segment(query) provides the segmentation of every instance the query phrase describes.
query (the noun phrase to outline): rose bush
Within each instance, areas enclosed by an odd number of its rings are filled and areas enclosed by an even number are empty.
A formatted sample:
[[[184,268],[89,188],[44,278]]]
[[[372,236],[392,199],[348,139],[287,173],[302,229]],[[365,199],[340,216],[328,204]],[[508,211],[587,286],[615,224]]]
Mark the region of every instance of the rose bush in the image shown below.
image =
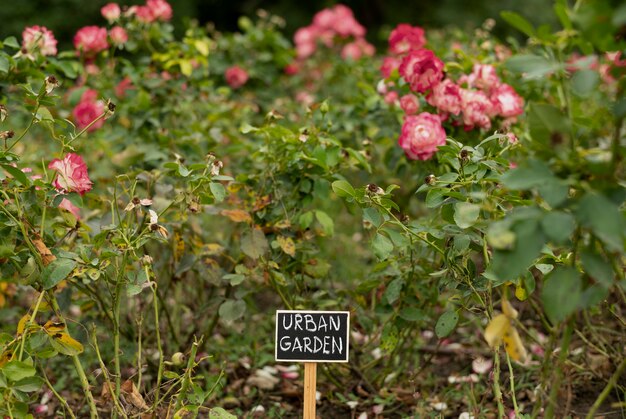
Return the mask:
[[[624,74],[622,18],[609,7],[555,5],[564,30],[535,29],[521,16],[506,12],[503,17],[527,36],[527,43],[502,44],[489,33],[490,23],[470,35],[424,29],[411,22],[390,30],[388,53],[377,55],[352,11],[342,4],[321,11],[289,41],[282,19],[260,10],[257,21],[242,16],[237,33],[221,33],[191,23],[178,39],[169,23],[175,10],[164,0],[150,0],[134,7],[110,3],[102,8],[102,21],[77,31],[73,51],[57,51],[53,33],[40,26],[25,28],[21,44],[14,36],[1,41],[0,60],[0,412],[1,416],[169,416],[227,414],[220,405],[239,415],[267,408],[268,415],[285,415],[287,408],[267,397],[285,397],[297,377],[297,366],[273,366],[273,315],[275,308],[351,310],[351,363],[324,366],[320,377],[321,403],[335,407],[338,416],[360,413],[481,417],[491,413],[553,417],[569,414],[560,389],[565,378],[574,386],[594,371],[594,404],[586,407],[591,416],[612,398],[624,368],[623,335],[610,329],[622,327],[626,300],[624,289]],[[443,380],[438,366],[451,356],[460,367]]]

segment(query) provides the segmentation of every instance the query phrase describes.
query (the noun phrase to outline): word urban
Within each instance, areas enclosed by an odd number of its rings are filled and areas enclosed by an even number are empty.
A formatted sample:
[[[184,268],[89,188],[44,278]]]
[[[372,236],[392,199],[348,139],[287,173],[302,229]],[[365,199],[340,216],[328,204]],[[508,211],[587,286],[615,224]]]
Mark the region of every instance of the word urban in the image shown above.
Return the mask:
[[[295,311],[277,310],[276,315],[276,361],[328,362],[348,362],[348,354],[349,312],[327,311]]]

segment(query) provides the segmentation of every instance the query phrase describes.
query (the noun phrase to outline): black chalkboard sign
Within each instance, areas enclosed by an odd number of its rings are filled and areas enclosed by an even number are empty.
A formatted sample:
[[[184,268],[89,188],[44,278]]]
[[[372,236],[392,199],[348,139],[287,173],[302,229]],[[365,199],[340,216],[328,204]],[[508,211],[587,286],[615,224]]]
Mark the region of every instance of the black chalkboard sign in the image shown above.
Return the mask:
[[[337,311],[312,311],[290,310],[276,310],[276,328],[275,357],[276,361],[309,362],[348,362],[349,344],[349,312]]]

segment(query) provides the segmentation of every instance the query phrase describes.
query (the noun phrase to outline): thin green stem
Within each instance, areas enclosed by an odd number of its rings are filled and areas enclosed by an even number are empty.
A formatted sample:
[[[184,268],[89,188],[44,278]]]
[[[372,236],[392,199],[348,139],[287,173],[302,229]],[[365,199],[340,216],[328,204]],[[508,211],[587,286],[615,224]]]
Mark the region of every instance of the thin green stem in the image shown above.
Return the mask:
[[[5,152],[9,152],[15,145],[17,145],[20,141],[32,127],[34,125],[36,118],[37,113],[40,107],[39,98],[38,98],[36,106],[29,124],[19,137],[14,141],[12,145],[5,149]]]
[[[44,297],[45,291],[42,291],[39,296],[32,314],[26,323],[24,330],[21,337],[20,348],[18,359],[20,361],[22,360],[23,352],[24,347],[29,328],[33,321],[36,317],[41,303]]]
[[[615,372],[611,377],[603,390],[597,398],[585,418],[586,419],[590,419],[594,417],[596,412],[608,396],[616,384],[618,380],[626,370],[626,357],[622,359],[622,360]]]
[[[156,336],[157,348],[159,355],[159,363],[158,367],[157,380],[155,390],[155,394],[154,398],[155,404],[153,407],[154,411],[156,412],[157,403],[159,398],[160,389],[164,367],[164,360],[160,334],[159,313],[158,305],[157,286],[154,282],[151,287],[153,292],[153,303],[155,320],[155,330]],[[143,266],[146,272],[146,277],[150,278],[147,266]]]
[[[174,408],[174,412],[178,412],[181,407],[187,393],[190,383],[191,385],[193,369],[195,365],[195,360],[198,348],[201,342],[197,341],[192,344],[191,352],[188,361],[187,367],[185,371],[184,377],[182,381],[181,390],[178,395],[176,403]],[[156,396],[155,400],[159,398]]]
[[[500,419],[504,418],[505,412],[502,392],[500,386],[500,364],[499,349],[494,350],[494,366],[493,383],[494,395],[496,400],[498,411],[498,418]]]
[[[510,385],[511,397],[513,404],[516,417],[517,418],[521,417],[516,399],[515,385],[513,368],[510,359],[508,352],[505,351],[508,366],[509,372]]]
[[[107,368],[102,359],[97,341],[96,333],[94,324],[92,329],[91,338],[92,344],[95,349],[98,361],[105,380],[105,385],[107,385],[113,401],[115,406],[123,417],[127,417],[127,416],[122,406],[120,405],[119,400],[114,394],[114,391]]]
[[[98,417],[96,405],[92,394],[89,387],[89,383],[79,359],[77,355],[73,355],[72,358],[84,393],[85,394],[90,411],[90,416],[92,419]]]
[[[556,368],[556,375],[552,381],[551,386],[552,386],[549,397],[548,405],[545,412],[545,419],[551,419],[555,417],[555,409],[557,405],[562,377],[563,367],[567,358],[569,346],[574,327],[573,326],[573,319],[571,318],[567,320],[565,331],[562,338],[559,356]]]
[[[64,407],[64,408],[72,419],[76,419],[76,417],[70,407],[66,400],[55,390],[52,384],[49,380],[45,372],[44,368],[41,366],[40,367],[44,381],[50,390]]]

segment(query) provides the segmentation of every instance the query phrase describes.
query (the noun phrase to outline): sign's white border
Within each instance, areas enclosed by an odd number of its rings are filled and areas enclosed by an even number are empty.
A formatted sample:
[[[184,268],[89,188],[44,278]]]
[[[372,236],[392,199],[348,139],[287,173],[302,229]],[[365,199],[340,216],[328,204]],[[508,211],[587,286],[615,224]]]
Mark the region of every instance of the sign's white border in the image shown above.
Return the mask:
[[[305,310],[276,310],[275,317],[275,362],[294,362],[329,363],[344,363],[349,362],[349,358],[350,316],[350,311],[327,311]],[[304,360],[290,359],[278,359],[278,317],[279,313],[307,313],[330,314],[347,314],[346,343],[346,356],[345,360],[320,360],[308,359]]]

